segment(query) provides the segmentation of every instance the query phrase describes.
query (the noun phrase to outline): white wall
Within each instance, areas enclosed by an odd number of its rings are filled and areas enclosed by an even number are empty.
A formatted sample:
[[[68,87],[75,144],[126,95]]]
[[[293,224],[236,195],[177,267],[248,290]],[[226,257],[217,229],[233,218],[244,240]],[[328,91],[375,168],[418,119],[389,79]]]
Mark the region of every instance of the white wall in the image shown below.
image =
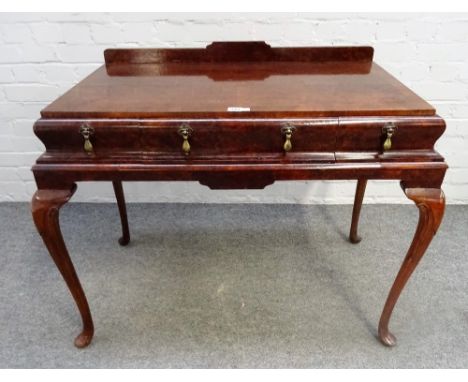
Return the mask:
[[[370,44],[375,47],[375,60],[407,85],[434,105],[447,122],[448,128],[436,147],[446,158],[450,166],[444,186],[448,203],[468,203],[468,14],[234,14],[73,14],[5,14],[0,14],[0,201],[28,201],[36,188],[29,168],[44,148],[32,132],[32,125],[43,107],[103,63],[103,49],[110,47],[172,47],[176,46],[201,47],[214,40],[265,40],[274,46]],[[186,202],[351,203],[353,198],[354,182],[291,182],[277,183],[262,191],[211,191],[195,183],[125,183],[128,201]],[[396,182],[370,182],[365,202],[406,202]],[[107,184],[86,183],[80,185],[74,200],[87,201],[113,201],[111,186]]]

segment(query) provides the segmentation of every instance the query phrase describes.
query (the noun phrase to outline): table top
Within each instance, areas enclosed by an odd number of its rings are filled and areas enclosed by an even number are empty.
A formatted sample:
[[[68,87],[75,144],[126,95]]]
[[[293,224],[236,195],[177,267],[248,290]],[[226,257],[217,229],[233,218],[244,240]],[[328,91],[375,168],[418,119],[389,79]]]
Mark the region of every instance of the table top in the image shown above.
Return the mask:
[[[430,116],[435,114],[434,108],[380,67],[373,62],[373,48],[367,47],[272,48],[263,42],[211,43],[206,49],[110,49],[105,52],[106,64],[101,67],[47,107],[41,113],[43,118],[247,118],[369,116]]]

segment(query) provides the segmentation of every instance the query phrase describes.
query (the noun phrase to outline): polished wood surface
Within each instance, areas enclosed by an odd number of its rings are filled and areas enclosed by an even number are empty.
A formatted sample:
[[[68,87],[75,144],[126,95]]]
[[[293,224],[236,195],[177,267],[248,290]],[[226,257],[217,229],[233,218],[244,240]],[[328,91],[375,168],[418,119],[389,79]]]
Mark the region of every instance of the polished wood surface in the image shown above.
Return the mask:
[[[118,206],[122,229],[122,235],[118,241],[120,245],[125,246],[129,244],[130,238],[129,227],[126,207],[124,193],[122,183],[121,181],[113,181],[112,183]]]
[[[111,50],[106,52],[107,63],[42,111],[42,118],[169,118],[256,117],[273,118],[396,115],[434,115],[435,109],[372,61],[372,48],[366,47],[350,48],[271,48],[264,44],[245,45],[217,44],[214,49],[177,49],[143,50],[133,49]],[[228,112],[229,107],[239,107],[250,108],[248,112]]]
[[[388,346],[394,346],[396,343],[396,337],[389,331],[388,326],[391,315],[395,305],[405,285],[421,259],[436,233],[441,223],[445,208],[445,196],[442,190],[429,188],[405,188],[404,183],[401,183],[406,196],[415,203],[419,210],[419,222],[413,240],[392,287],[390,291],[382,313],[378,328],[379,337],[384,344]]]
[[[127,65],[189,63],[193,64],[208,63],[218,63],[245,62],[249,63],[268,62],[284,62],[288,63],[295,62],[313,63],[320,62],[341,62],[367,64],[371,63],[373,58],[373,48],[368,46],[350,47],[272,47],[264,41],[234,42],[224,41],[226,42],[214,42],[203,48],[172,48],[166,49],[162,48],[154,49],[149,48],[137,49],[107,49],[104,53],[106,66],[121,64]]]
[[[39,190],[33,195],[31,209],[34,222],[52,258],[67,284],[81,315],[83,323],[83,328],[81,332],[75,339],[75,346],[80,348],[85,347],[90,343],[94,333],[94,327],[88,303],[85,295],[64,242],[59,223],[59,209],[69,200],[76,190],[76,185],[72,185],[69,190]]]
[[[359,242],[358,223],[367,180],[399,180],[407,196],[416,203],[420,211],[420,220],[410,249],[387,299],[379,325],[379,337],[384,344],[393,345],[396,341],[388,329],[391,313],[404,286],[429,244],[442,218],[445,203],[441,188],[447,168],[444,159],[433,147],[445,130],[445,123],[432,107],[373,62],[373,49],[369,47],[273,48],[262,42],[211,43],[206,49],[113,49],[105,52],[106,64],[42,111],[42,117],[34,124],[34,132],[47,148],[32,168],[38,189],[32,201],[33,216],[36,226],[75,299],[83,320],[83,330],[74,343],[80,347],[89,345],[93,334],[93,326],[87,302],[60,233],[58,210],[74,193],[76,181],[112,181],[122,225],[121,245],[128,244],[130,237],[122,181],[196,181],[213,189],[261,189],[277,181],[354,179],[358,181],[350,232],[350,242]],[[228,107],[251,108],[243,111],[228,111]]]
[[[360,214],[364,196],[367,183],[367,179],[358,179],[356,189],[354,202],[352,214],[352,221],[350,229],[349,239],[351,243],[356,244],[360,242],[362,238],[358,234],[358,226]]]

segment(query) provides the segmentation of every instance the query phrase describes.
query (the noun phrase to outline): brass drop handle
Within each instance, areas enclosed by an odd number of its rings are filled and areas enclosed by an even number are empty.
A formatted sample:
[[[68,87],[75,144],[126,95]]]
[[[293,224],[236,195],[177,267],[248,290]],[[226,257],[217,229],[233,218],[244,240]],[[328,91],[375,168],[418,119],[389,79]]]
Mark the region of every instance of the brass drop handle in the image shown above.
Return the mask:
[[[292,147],[292,141],[291,143],[292,134],[295,128],[295,126],[291,125],[285,125],[287,126],[283,126],[281,129],[282,134],[285,136],[285,141],[283,145],[283,148],[285,152],[287,152],[291,151]]]
[[[183,151],[185,155],[189,155],[191,147],[189,142],[188,139],[191,134],[192,134],[192,130],[189,125],[185,124],[184,124],[179,127],[178,131],[179,135],[181,135],[183,139],[182,147],[182,151]]]
[[[90,136],[94,134],[94,129],[88,124],[86,123],[80,126],[80,132],[84,139],[84,151],[90,155],[93,151],[93,146],[90,140]]]
[[[389,123],[384,126],[382,130],[385,135],[386,133],[386,138],[383,144],[383,150],[386,151],[390,150],[392,146],[392,138],[395,133],[397,128],[395,124],[391,123]]]

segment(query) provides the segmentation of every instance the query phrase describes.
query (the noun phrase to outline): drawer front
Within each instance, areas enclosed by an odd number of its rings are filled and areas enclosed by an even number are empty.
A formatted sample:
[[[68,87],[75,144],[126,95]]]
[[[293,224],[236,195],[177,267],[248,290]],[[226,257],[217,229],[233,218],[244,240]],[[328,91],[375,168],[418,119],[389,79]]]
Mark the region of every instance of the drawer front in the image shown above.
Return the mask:
[[[433,150],[435,143],[445,130],[445,123],[442,118],[436,116],[420,118],[418,117],[374,118],[340,118],[337,136],[337,144],[336,151],[341,152],[364,151],[384,153],[390,153],[396,151],[419,150]]]
[[[56,121],[38,120],[34,126],[34,131],[36,135],[44,144],[48,153],[52,154],[61,152],[66,153],[81,154],[94,157],[111,153],[128,152],[137,152],[141,150],[140,139],[140,131],[137,124],[115,124],[109,125],[102,122],[62,121]],[[88,139],[91,144],[91,150],[87,152],[85,149],[85,135],[82,128],[86,126],[90,129]]]
[[[269,155],[292,158],[309,153],[328,153],[333,157],[339,120],[326,118],[310,120],[269,120],[205,121],[193,120],[159,121],[160,120],[127,122],[93,121],[84,122],[76,121],[67,122],[40,120],[35,125],[35,132],[45,145],[49,153],[58,152],[70,152],[94,158],[104,157],[112,155],[135,155],[165,158],[169,157],[179,159],[211,157],[227,157]]]
[[[337,124],[337,120],[295,121],[270,122],[260,121],[238,122],[210,122],[188,121],[147,125],[141,125],[141,142],[143,151],[166,153],[179,153],[193,157],[260,154],[284,154],[286,140],[290,141],[286,147],[288,154],[310,152],[334,152]],[[187,140],[190,147],[189,154],[184,149],[184,129],[188,130]]]

